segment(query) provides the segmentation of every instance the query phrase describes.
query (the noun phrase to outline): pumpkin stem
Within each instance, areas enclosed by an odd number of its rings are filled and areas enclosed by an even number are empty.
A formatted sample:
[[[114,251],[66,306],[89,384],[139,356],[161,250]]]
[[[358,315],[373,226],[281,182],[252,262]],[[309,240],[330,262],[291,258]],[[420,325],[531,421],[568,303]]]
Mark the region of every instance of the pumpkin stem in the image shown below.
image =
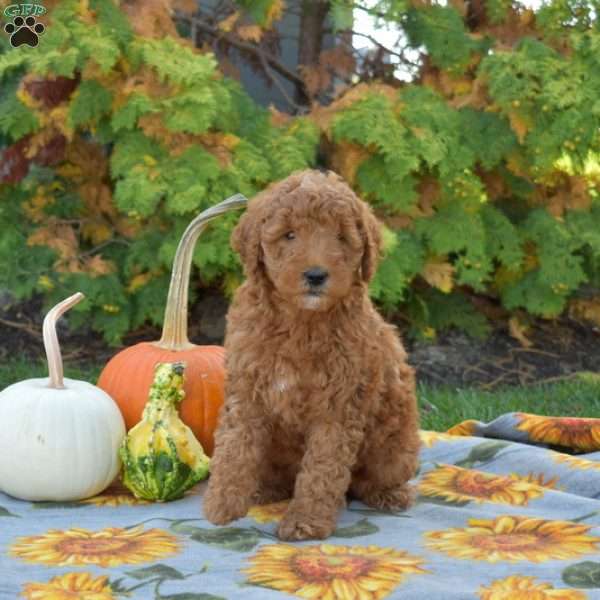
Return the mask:
[[[43,322],[43,340],[46,353],[49,372],[49,387],[59,389],[64,389],[63,372],[63,366],[61,353],[56,330],[56,324],[59,318],[68,310],[84,298],[84,294],[78,292],[54,306],[46,315]]]
[[[187,328],[188,294],[190,273],[195,244],[199,236],[211,220],[224,213],[245,206],[248,200],[241,194],[236,194],[202,212],[188,225],[181,238],[174,259],[165,313],[161,338],[155,345],[164,349],[179,351],[194,346],[188,341]]]

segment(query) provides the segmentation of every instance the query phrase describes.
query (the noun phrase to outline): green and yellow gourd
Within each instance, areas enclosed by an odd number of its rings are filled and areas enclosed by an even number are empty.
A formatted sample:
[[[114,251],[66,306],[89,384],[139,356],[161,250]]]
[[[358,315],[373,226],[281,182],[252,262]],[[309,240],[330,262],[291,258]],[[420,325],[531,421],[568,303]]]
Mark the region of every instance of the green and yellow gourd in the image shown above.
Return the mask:
[[[120,450],[120,455],[123,465],[123,483],[138,498],[155,501],[166,501],[178,499],[195,484],[208,476],[210,460],[189,427],[182,422],[178,413],[178,407],[185,395],[183,387],[184,381],[185,362],[156,364],[153,382],[150,389],[149,397],[144,409],[141,421],[131,429],[123,441]]]

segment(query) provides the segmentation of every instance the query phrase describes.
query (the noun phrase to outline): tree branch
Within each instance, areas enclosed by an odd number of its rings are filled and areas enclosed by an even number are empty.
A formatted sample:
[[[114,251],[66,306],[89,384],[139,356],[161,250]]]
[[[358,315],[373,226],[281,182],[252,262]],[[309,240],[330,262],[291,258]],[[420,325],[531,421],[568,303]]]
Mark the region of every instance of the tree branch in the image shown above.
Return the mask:
[[[372,36],[370,35],[354,31],[349,32],[354,36],[364,37],[370,41],[376,46],[385,52],[400,59],[404,63],[411,66],[415,67],[419,67],[418,64],[410,60],[401,52],[397,52],[382,44]]]
[[[290,97],[282,83],[272,73],[268,63],[265,56],[262,52],[259,52],[258,55],[264,70],[271,82],[275,84],[275,85],[288,103],[291,106],[300,114],[306,112],[306,108],[299,105]]]
[[[175,11],[175,19],[186,22],[200,30],[226,42],[231,45],[241,50],[254,54],[262,61],[263,58],[271,68],[287,79],[303,89],[305,84],[302,79],[280,62],[277,58],[261,49],[260,47],[243,41],[236,37],[220,30],[216,27],[212,26],[200,19],[188,15],[179,11]]]

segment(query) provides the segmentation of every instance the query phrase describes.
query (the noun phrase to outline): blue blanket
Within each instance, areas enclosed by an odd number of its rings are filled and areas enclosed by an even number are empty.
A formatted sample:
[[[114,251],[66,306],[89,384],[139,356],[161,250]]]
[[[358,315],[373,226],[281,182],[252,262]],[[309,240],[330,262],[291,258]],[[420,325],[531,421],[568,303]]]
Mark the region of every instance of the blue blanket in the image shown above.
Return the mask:
[[[375,511],[353,500],[341,514],[335,535],[324,542],[281,543],[274,535],[276,523],[285,509],[286,502],[252,508],[248,516],[226,527],[214,527],[203,518],[201,506],[205,482],[178,501],[165,504],[139,502],[117,485],[97,497],[75,503],[28,503],[0,494],[0,598],[47,600],[105,600],[128,598],[149,600],[272,599],[296,597],[329,600],[373,600],[383,598],[426,600],[480,599],[491,600],[578,600],[600,598],[600,419],[558,419],[512,412],[488,424],[471,421],[453,427],[448,434],[422,431],[421,469],[415,481],[420,493],[416,504],[407,512],[391,514]]]

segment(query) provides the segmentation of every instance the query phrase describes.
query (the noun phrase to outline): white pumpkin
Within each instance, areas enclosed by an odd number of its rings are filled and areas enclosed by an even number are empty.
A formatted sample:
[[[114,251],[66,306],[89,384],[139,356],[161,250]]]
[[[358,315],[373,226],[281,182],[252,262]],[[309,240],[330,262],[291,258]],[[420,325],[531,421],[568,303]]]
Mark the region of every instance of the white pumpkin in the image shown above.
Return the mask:
[[[56,322],[63,313],[83,298],[83,294],[77,293],[55,306],[46,316],[43,326],[44,343],[48,360],[49,378],[39,378],[20,381],[0,392],[0,490],[17,498],[35,501],[72,501],[92,496],[104,490],[116,477],[120,468],[118,449],[125,435],[125,424],[117,405],[103,390],[87,382],[63,378],[62,360],[56,332]]]

